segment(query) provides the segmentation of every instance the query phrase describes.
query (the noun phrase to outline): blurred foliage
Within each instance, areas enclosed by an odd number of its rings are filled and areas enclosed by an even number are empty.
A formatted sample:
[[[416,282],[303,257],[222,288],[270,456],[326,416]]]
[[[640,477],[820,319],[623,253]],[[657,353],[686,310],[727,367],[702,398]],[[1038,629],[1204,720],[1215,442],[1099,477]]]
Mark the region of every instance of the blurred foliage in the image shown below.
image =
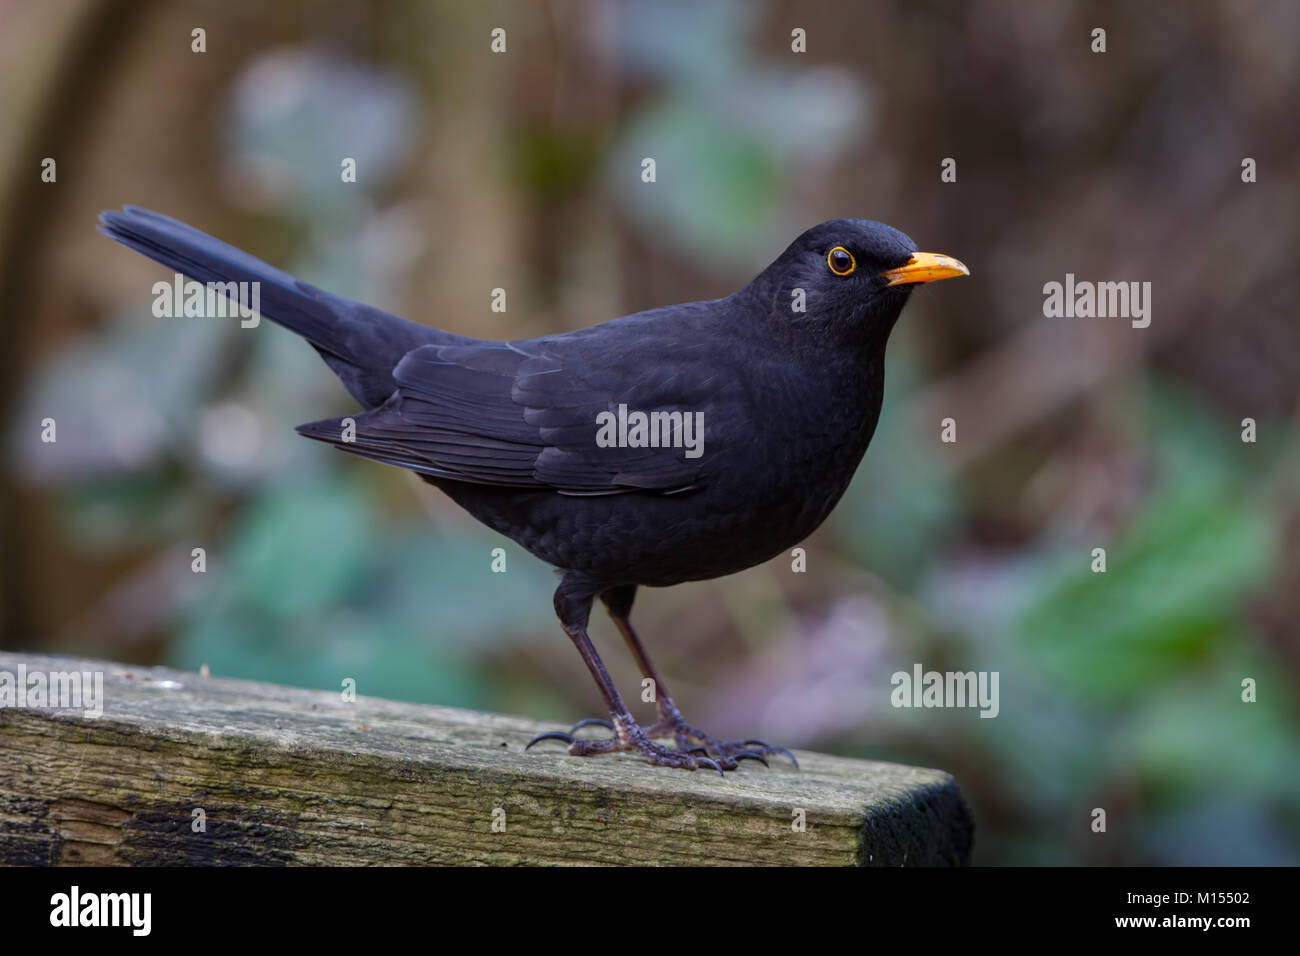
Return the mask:
[[[222,551],[219,586],[185,607],[172,658],[191,670],[206,662],[215,672],[316,687],[339,687],[339,674],[353,677],[364,693],[465,706],[490,706],[484,650],[521,639],[530,632],[537,610],[550,600],[551,576],[520,549],[510,544],[510,587],[501,586],[499,577],[483,573],[484,557],[498,541],[490,532],[455,533],[416,526],[397,530],[367,494],[350,482],[328,479],[271,488],[242,515]],[[491,622],[484,620],[483,608],[492,608]]]
[[[619,37],[623,65],[632,81],[645,78],[660,82],[659,95],[628,119],[607,168],[609,193],[643,230],[663,234],[686,251],[744,268],[770,251],[770,234],[797,231],[805,217],[781,186],[794,167],[801,176],[823,169],[864,126],[865,92],[844,70],[824,65],[810,71],[780,66],[753,57],[748,49],[758,6],[733,3],[696,4],[681,0],[666,3],[630,2]],[[672,177],[672,190],[650,190],[641,185],[642,159],[654,157],[657,177]]]
[[[1062,686],[1086,695],[1125,699],[1141,695],[1152,683],[1174,677],[1190,663],[1207,656],[1224,637],[1234,637],[1245,602],[1277,558],[1276,536],[1242,455],[1232,454],[1223,433],[1206,435],[1204,425],[1213,419],[1213,412],[1186,396],[1160,402],[1150,448],[1159,486],[1147,496],[1142,512],[1108,549],[1105,574],[1092,572],[1087,550],[1075,543],[1065,555],[1041,554],[1035,562],[1043,572],[1033,587],[1034,599],[1018,619],[1018,635],[1030,657]]]
[[[86,148],[98,177],[67,213],[77,254],[47,254],[40,344],[28,344],[8,442],[22,497],[14,538],[35,633],[5,635],[7,645],[210,668],[213,673],[331,689],[352,676],[361,693],[570,719],[596,712],[597,694],[551,614],[552,571],[407,476],[293,437],[293,425],[353,408],[313,351],[275,326],[153,319],[147,291],[159,273],[89,233],[94,212],[129,200],[181,216],[324,288],[459,331],[491,337],[531,335],[734,288],[812,221],[844,214],[884,219],[973,265],[972,279],[914,299],[890,346],[884,414],[864,464],[827,526],[809,542],[809,574],[790,574],[787,557],[722,581],[641,595],[637,623],[690,720],[723,735],[768,734],[785,744],[940,766],[955,774],[976,812],[979,863],[1300,863],[1300,431],[1296,428],[1298,148],[1286,122],[1300,89],[1288,6],[1263,4],[1243,19],[1226,4],[949,4],[902,1],[866,7],[740,3],[465,5],[391,2],[321,13],[328,42],[294,16],[244,3],[213,14],[212,35],[259,36],[257,48],[122,64],[125,95],[105,103],[109,133]],[[1138,358],[1112,351],[1105,377],[1051,393],[1090,357],[1060,338],[1031,342],[1043,281],[1069,271],[1118,277],[1149,249],[1159,311]],[[996,376],[962,392],[964,375],[1009,354],[1017,377],[1048,368],[1022,422],[994,433],[958,465],[923,415],[937,391],[957,398],[964,437],[1010,404]],[[891,709],[889,676],[918,662],[930,669],[998,671],[1002,712]],[[1233,196],[1242,128],[1268,173],[1245,201]],[[186,15],[160,7],[137,50],[164,51]],[[1095,19],[1108,24],[1113,45],[1100,74],[1080,50]],[[488,29],[509,23],[511,54],[486,56]],[[961,155],[959,186],[938,183],[939,158]],[[55,416],[60,441],[42,446],[29,425]],[[510,313],[489,313],[486,289],[509,287]],[[788,53],[791,23],[809,28],[809,54]],[[620,646],[605,653],[617,681],[634,676]],[[359,182],[339,188],[339,157],[358,159]],[[1095,325],[1079,333],[1086,342],[1139,333]],[[1259,443],[1240,442],[1242,416],[1258,418]],[[1092,807],[1108,809],[1109,833],[1089,832]],[[188,572],[194,546],[207,548],[207,573]],[[508,574],[490,572],[494,547],[506,549]],[[657,183],[640,182],[644,156],[656,158]],[[1107,548],[1106,573],[1091,572],[1092,548]],[[1258,703],[1240,702],[1246,677],[1259,682]],[[1215,136],[1198,136],[1200,116],[1218,117]],[[97,324],[67,324],[98,307]]]

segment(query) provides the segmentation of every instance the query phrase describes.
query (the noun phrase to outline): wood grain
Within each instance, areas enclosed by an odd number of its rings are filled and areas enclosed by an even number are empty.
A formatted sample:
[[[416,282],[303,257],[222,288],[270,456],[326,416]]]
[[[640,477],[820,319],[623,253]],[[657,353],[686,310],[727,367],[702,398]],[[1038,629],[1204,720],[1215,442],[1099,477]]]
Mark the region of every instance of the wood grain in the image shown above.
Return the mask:
[[[940,771],[799,752],[800,771],[777,759],[769,770],[751,761],[725,776],[653,768],[630,754],[573,759],[556,743],[522,751],[533,734],[554,727],[519,718],[363,697],[345,703],[341,694],[64,657],[0,654],[0,670],[101,671],[104,683],[103,715],[95,718],[74,710],[0,708],[0,862],[11,864],[420,865],[453,864],[828,865],[946,865],[970,862],[972,820],[952,778]],[[203,833],[191,826],[196,808],[206,817]],[[792,824],[799,810],[807,821],[801,833]]]

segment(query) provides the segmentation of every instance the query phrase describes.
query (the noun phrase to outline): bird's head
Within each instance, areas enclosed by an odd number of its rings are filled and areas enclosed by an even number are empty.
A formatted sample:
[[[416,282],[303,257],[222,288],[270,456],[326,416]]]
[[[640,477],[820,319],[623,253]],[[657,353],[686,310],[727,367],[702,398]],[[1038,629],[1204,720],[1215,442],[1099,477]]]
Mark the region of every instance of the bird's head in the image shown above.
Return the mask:
[[[965,264],[946,255],[918,252],[916,244],[909,236],[883,223],[859,219],[836,219],[819,224],[800,235],[750,286],[768,304],[770,320],[792,338],[812,337],[852,345],[872,343],[883,344],[916,284],[970,274]]]

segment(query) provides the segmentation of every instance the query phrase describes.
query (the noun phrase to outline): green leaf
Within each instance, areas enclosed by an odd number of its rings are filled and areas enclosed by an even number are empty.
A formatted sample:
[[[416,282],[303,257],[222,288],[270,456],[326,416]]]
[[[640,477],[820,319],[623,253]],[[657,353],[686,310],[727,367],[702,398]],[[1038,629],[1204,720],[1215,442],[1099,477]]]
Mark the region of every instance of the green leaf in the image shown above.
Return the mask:
[[[1077,549],[1073,571],[1041,591],[1041,596],[1024,611],[1016,627],[1020,642],[1039,667],[1060,684],[1082,694],[1106,698],[1123,698],[1175,673],[1229,636],[1246,595],[1263,584],[1274,546],[1274,536],[1262,513],[1239,493],[1194,482],[1158,493],[1127,533],[1109,548],[1106,573],[1090,571],[1090,549]]]
[[[336,606],[363,584],[370,565],[370,542],[374,541],[377,518],[366,497],[355,488],[334,480],[282,486],[259,499],[241,520],[229,548],[229,574],[225,579],[237,589],[240,602],[277,617],[288,617],[318,606]],[[210,555],[214,563],[221,559]]]

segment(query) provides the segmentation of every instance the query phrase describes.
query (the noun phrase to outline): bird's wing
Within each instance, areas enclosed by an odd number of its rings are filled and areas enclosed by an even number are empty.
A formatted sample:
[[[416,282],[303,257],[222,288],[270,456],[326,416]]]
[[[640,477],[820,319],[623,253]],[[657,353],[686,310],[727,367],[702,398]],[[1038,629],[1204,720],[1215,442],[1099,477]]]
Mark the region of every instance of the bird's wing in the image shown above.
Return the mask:
[[[710,420],[710,412],[726,415],[725,380],[704,348],[672,343],[653,335],[637,337],[628,348],[611,352],[599,336],[581,333],[519,342],[481,342],[470,345],[424,346],[408,352],[392,372],[398,387],[382,406],[355,417],[350,441],[342,418],[301,426],[298,431],[361,456],[408,468],[426,476],[479,484],[556,490],[568,494],[609,494],[633,491],[677,492],[701,486],[706,477],[707,454],[689,458],[684,447],[602,447],[597,441],[600,412],[618,413],[620,403],[629,411],[703,413],[704,444],[718,423]]]

